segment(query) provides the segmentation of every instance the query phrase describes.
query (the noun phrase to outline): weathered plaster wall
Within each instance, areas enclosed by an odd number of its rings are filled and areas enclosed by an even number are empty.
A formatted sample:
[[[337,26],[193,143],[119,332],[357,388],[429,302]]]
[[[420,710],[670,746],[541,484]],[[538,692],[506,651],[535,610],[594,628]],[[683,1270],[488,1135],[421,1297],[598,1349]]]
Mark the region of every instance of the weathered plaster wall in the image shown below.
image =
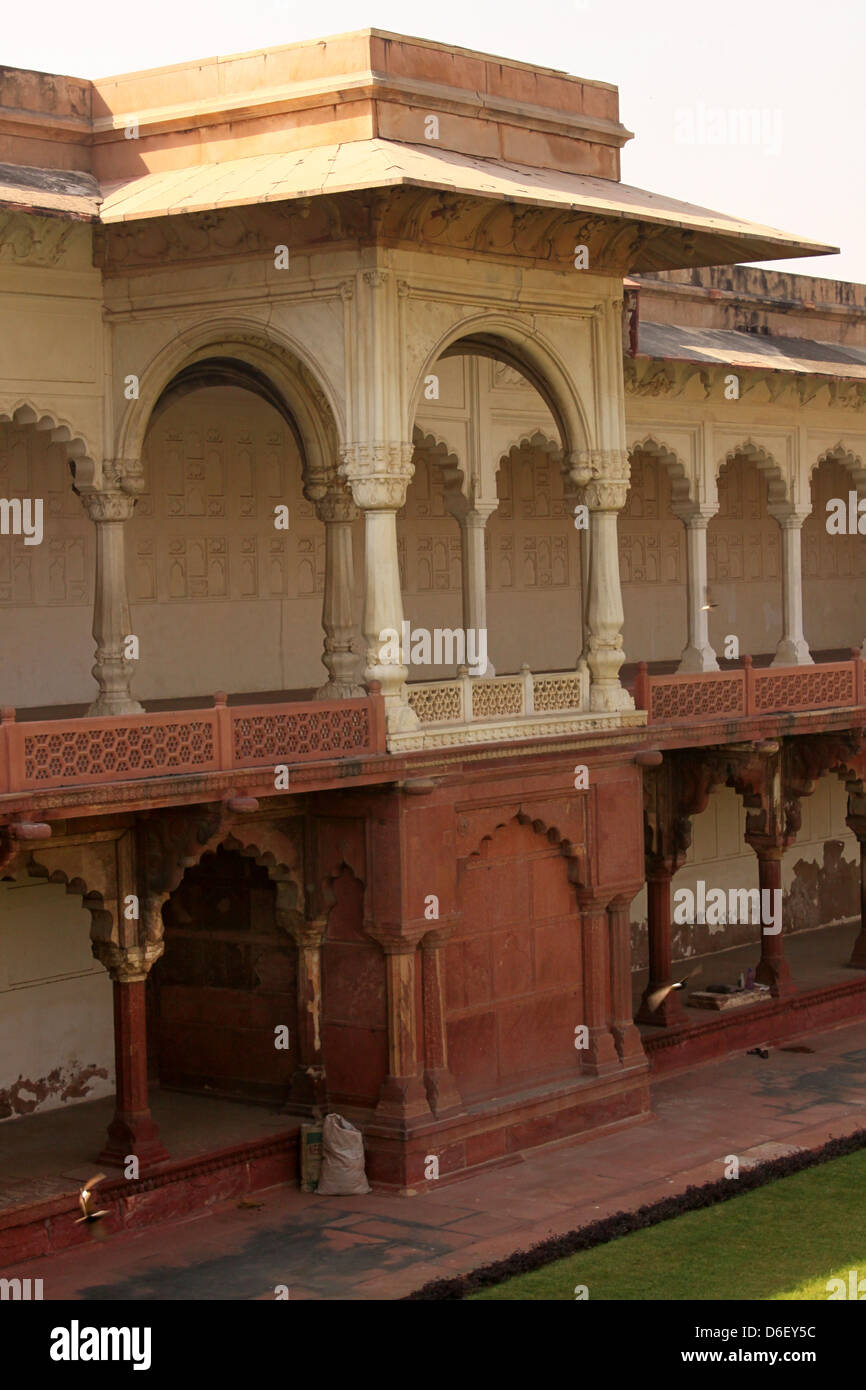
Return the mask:
[[[94,960],[90,948],[91,917],[77,896],[68,894],[63,886],[25,877],[0,882],[0,1120],[56,1108],[108,1095],[114,1091],[114,1058],[112,988],[108,973]]]
[[[820,780],[813,795],[802,800],[802,827],[796,843],[784,853],[782,862],[783,928],[784,933],[826,925],[855,917],[859,912],[859,848],[855,837],[845,824],[847,797],[843,783],[830,774]],[[706,811],[692,819],[693,835],[685,866],[672,878],[672,904],[675,890],[685,888],[694,892],[699,878],[710,888],[756,890],[759,880],[756,854],[744,843],[745,813],[740,798],[728,787],[714,789]],[[758,940],[759,928],[755,925],[696,926],[672,925],[673,958],[678,960]],[[641,969],[647,966],[646,888],[632,902],[632,969]]]

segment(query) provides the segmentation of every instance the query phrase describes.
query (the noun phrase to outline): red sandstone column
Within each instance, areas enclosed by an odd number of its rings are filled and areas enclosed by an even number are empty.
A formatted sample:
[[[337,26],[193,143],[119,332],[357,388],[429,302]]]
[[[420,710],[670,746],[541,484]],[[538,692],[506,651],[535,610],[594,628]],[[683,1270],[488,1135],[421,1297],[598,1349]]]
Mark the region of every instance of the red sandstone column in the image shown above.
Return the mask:
[[[657,858],[647,867],[647,909],[649,964],[649,980],[643,995],[636,1017],[638,1023],[667,1028],[679,1028],[687,1026],[689,1021],[678,990],[671,990],[654,1012],[648,1008],[648,995],[672,982],[671,909],[671,881],[675,868],[674,863],[668,858]]]
[[[404,938],[381,940],[386,961],[388,1038],[388,1074],[384,1080],[375,1114],[378,1120],[401,1127],[417,1117],[431,1118],[431,1113],[423,1081],[419,1073],[416,992],[417,941]]]
[[[145,993],[146,973],[126,980],[116,968],[113,972],[116,1085],[116,1106],[114,1118],[108,1127],[108,1142],[95,1160],[100,1163],[124,1166],[128,1157],[135,1154],[141,1168],[150,1167],[167,1159],[169,1155],[160,1140],[158,1129],[151,1116],[148,1101],[146,1015]]]
[[[451,928],[443,928],[426,933],[422,941],[422,985],[424,1052],[425,1063],[424,1080],[430,1107],[438,1119],[458,1113],[462,1108],[462,1098],[448,1066],[447,1053],[447,1036],[444,995],[444,948]]]
[[[616,897],[608,907],[610,938],[612,1031],[616,1049],[623,1063],[646,1060],[639,1030],[634,1023],[632,1012],[630,903],[634,895]]]
[[[580,1051],[582,1071],[595,1075],[604,1074],[620,1067],[620,1060],[609,1024],[610,1010],[610,961],[608,937],[609,925],[606,905],[594,899],[579,897],[582,913],[583,994],[584,1017],[582,1021],[589,1033],[589,1047]]]
[[[299,1108],[316,1116],[324,1115],[327,1104],[326,1074],[322,1034],[322,989],[321,956],[326,926],[325,919],[313,920],[299,919],[296,913],[281,912],[278,883],[277,920],[293,938],[297,949],[298,1064],[292,1078],[289,1109]]]
[[[854,968],[866,969],[866,815],[852,812],[845,820],[858,839],[860,851],[860,931],[855,941],[848,965]]]
[[[762,919],[761,928],[761,955],[756,971],[756,981],[770,986],[773,997],[784,997],[797,992],[784,953],[783,936],[780,919],[778,932],[769,934]],[[767,901],[771,904],[775,903],[774,892],[781,889],[781,861],[783,845],[770,837],[762,838],[747,835],[746,838],[758,856],[759,880],[762,914],[765,891],[770,895]]]

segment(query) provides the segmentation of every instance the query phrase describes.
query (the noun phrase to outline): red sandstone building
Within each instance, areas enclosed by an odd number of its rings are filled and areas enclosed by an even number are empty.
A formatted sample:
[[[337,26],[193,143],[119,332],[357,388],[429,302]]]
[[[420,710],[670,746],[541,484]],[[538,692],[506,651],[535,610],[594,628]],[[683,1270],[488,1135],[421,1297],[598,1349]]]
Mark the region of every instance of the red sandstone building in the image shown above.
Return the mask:
[[[331,1108],[362,1125],[372,1180],[417,1192],[430,1154],[445,1177],[569,1135],[647,1117],[654,1071],[865,1012],[866,985],[859,846],[866,834],[863,537],[827,530],[828,504],[865,492],[866,298],[861,287],[745,269],[735,264],[832,250],[620,183],[618,93],[610,85],[399,36],[371,32],[93,82],[0,69],[0,465],[5,519],[0,554],[4,665],[1,695],[0,1140],[42,1124],[43,1205],[20,1176],[0,1220],[5,1246],[32,1253],[67,1237],[70,1183],[51,1185],[53,1147],[75,1164],[140,1158],[142,1181],[128,1183],[128,1210],[146,1212],[146,1188],[218,1170],[260,1184],[294,1175],[300,1121]],[[672,891],[781,889],[784,930],[672,918]],[[737,1011],[697,1010],[673,993],[652,1013],[645,998],[700,955],[706,982],[753,965],[767,994]],[[386,633],[486,631],[485,661],[471,672],[456,652],[388,655]],[[80,1122],[117,1091],[108,1139]],[[175,1153],[179,1094],[200,1127]],[[262,1102],[240,1146],[236,1102]]]

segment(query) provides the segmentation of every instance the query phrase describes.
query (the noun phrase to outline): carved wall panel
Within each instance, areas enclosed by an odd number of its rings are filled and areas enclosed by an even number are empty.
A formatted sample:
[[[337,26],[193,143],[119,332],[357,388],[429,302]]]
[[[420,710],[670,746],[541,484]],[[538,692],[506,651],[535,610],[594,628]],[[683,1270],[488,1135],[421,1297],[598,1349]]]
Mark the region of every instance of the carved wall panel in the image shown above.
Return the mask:
[[[26,545],[24,536],[0,537],[0,604],[41,606],[51,604],[90,605],[93,591],[93,563],[92,528],[74,491],[64,446],[51,443],[48,434],[29,426],[18,428],[11,423],[0,424],[0,497],[43,500],[43,543]]]
[[[708,526],[708,580],[731,581],[779,580],[781,572],[781,545],[779,527],[767,510],[767,483],[765,477],[755,465],[739,456],[722,468],[718,479],[719,510]]]
[[[128,588],[134,628],[141,641],[141,662],[135,690],[143,698],[209,692],[221,688],[236,692],[314,688],[323,680],[321,613],[325,564],[325,529],[303,494],[301,461],[290,428],[272,407],[248,392],[231,386],[198,390],[173,401],[154,419],[146,439],[143,461],[147,489],[138,502],[127,532]],[[275,506],[289,507],[289,529],[275,529]],[[356,562],[360,565],[362,526],[356,526]]]

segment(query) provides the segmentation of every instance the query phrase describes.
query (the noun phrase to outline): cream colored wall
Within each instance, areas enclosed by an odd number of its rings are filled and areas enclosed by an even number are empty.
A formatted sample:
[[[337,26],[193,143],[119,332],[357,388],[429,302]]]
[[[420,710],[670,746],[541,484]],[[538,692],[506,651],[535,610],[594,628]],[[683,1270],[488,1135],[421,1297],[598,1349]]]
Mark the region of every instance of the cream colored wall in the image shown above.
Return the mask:
[[[56,1108],[114,1093],[114,1062],[112,988],[108,973],[94,960],[90,948],[91,917],[77,896],[67,894],[64,886],[26,877],[0,883],[0,1119]]]
[[[759,887],[757,857],[745,843],[746,813],[734,789],[719,786],[712,792],[706,811],[692,818],[692,842],[685,863],[672,880],[671,895],[680,888],[695,892],[699,878],[710,888],[750,890]],[[845,823],[847,796],[843,782],[831,774],[819,780],[813,795],[802,799],[802,825],[795,844],[784,853],[782,862],[783,932],[802,925],[791,893],[799,894],[805,881],[826,870],[825,844],[831,840],[841,842],[843,867],[837,871],[845,877],[847,889],[859,872],[859,848],[855,837]],[[702,926],[699,939],[692,927],[673,927],[674,959],[729,947],[745,941],[758,941],[755,925]],[[646,965],[646,888],[634,898],[631,908],[634,969]],[[851,915],[844,913],[829,915],[821,926]],[[856,900],[852,900],[852,913],[856,908]]]

